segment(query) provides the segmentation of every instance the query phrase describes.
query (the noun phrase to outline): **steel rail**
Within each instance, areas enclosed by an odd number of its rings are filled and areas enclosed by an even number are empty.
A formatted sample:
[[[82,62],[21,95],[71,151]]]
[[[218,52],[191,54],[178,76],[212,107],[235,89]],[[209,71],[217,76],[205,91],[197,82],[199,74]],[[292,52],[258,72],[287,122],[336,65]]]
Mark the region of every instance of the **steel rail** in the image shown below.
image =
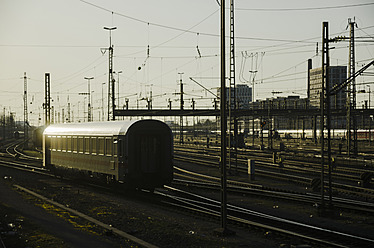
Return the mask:
[[[316,204],[320,199],[320,195],[308,193],[281,191],[277,189],[267,188],[260,185],[253,184],[232,180],[228,180],[228,191],[236,193],[258,195],[262,197],[266,196],[273,198],[290,200],[300,202]],[[218,184],[219,178],[198,173],[179,168],[174,166],[174,170],[175,169],[183,173],[187,174],[186,178],[195,179],[195,181],[184,181],[188,186],[194,185],[198,187],[210,187],[210,189],[218,189]],[[353,210],[368,213],[374,214],[374,203],[365,202],[346,198],[337,197],[333,197],[335,207],[348,210]],[[176,179],[174,179],[173,183],[183,183],[183,181]],[[175,173],[175,175],[183,177],[186,176],[183,174]],[[328,195],[324,198],[328,199]]]
[[[332,230],[285,219],[235,206],[229,204],[228,207],[229,212],[228,219],[233,221],[250,225],[297,237],[333,247],[351,247],[348,245],[341,242],[343,238],[345,242],[351,243],[352,242],[369,245],[374,245],[374,240],[365,237],[361,237],[345,233]],[[187,205],[190,210],[195,210],[209,214],[210,212],[215,216],[219,215],[219,211],[214,209],[219,209],[219,201],[214,200],[195,194],[194,194],[170,187],[166,186],[165,188],[169,190],[187,195],[191,198],[186,198],[175,196],[171,196],[161,192],[157,191],[157,193],[168,197]],[[311,236],[313,232],[318,232],[319,237]],[[259,221],[251,221],[250,218],[259,218]],[[335,241],[331,241],[332,235],[336,236]],[[240,217],[243,213],[246,217]],[[262,222],[270,222],[271,223],[265,224]],[[306,229],[302,231],[299,229]],[[288,230],[285,230],[287,226]]]
[[[267,167],[267,170],[257,169],[256,170],[257,173],[262,175],[269,176],[280,179],[287,177],[289,180],[306,185],[309,185],[313,178],[303,176],[299,170],[301,167],[297,168],[294,166],[287,166],[282,164],[282,168],[277,164],[255,160],[257,165],[263,165]],[[345,191],[350,188],[355,193],[359,192],[370,195],[374,195],[374,190],[369,188],[358,187],[353,185],[360,181],[360,177],[350,177],[349,175],[345,175],[344,179],[351,183],[349,184],[333,183],[335,190],[340,190],[340,189]],[[217,157],[210,157],[207,155],[197,153],[199,155],[194,155],[200,159],[193,159],[190,153],[188,157],[188,161],[193,161],[198,164],[211,164],[216,165]],[[242,165],[247,161],[239,159],[242,164],[234,168],[246,173],[247,171],[247,167]],[[316,173],[307,168],[301,168],[301,169],[310,173]],[[174,155],[176,159],[184,159],[185,156]],[[283,173],[287,171],[293,172],[295,175]],[[282,173],[275,171],[273,171],[282,169]],[[202,157],[206,161],[202,162]],[[269,169],[274,170],[269,172]]]

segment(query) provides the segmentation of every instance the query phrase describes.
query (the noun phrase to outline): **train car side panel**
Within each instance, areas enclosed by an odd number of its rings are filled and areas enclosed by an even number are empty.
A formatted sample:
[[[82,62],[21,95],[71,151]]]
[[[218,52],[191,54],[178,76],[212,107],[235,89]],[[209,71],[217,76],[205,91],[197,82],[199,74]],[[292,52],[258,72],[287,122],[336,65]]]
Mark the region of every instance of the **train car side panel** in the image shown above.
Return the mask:
[[[117,152],[114,152],[117,145],[113,143],[114,137],[78,136],[50,136],[48,140],[51,140],[50,157],[50,163],[55,166],[84,171],[91,173],[99,173],[109,175],[113,177],[118,177],[117,156]]]
[[[173,147],[171,130],[165,123],[155,120],[139,120],[133,121],[94,123],[72,124],[60,124],[48,126],[43,134],[44,165],[52,168],[64,174],[65,172],[74,175],[88,175],[93,177],[104,178],[108,180],[121,182],[132,188],[143,188],[152,189],[171,182],[173,176],[172,153]]]

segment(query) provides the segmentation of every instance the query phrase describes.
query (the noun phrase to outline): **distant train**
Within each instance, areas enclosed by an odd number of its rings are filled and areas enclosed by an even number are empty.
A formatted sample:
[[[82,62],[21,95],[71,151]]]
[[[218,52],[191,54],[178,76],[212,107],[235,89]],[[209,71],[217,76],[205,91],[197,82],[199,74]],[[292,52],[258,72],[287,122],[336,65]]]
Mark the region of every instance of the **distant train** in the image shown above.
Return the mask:
[[[155,189],[171,182],[173,177],[173,139],[171,130],[167,124],[157,120],[138,120],[132,121],[93,122],[74,124],[61,124],[51,125],[46,128],[43,133],[43,165],[49,168],[59,174],[64,173],[71,173],[74,175],[86,175],[97,178],[106,180],[108,182],[118,182],[123,184],[128,188]]]
[[[272,134],[274,139],[275,138],[279,138],[294,139],[299,138],[312,139],[313,137],[313,130],[311,129],[305,129],[304,131],[300,129],[296,130],[297,129],[291,130],[292,129],[288,130],[273,130]],[[358,131],[357,129],[357,140],[369,140],[369,135],[371,139],[373,142],[374,138],[374,130],[368,131],[370,130],[363,130],[359,129]],[[345,140],[347,136],[347,130],[343,129],[331,129],[331,138],[334,139]],[[268,130],[263,130],[263,137],[268,137]],[[261,134],[260,131],[256,130],[255,129],[255,135],[259,138]],[[318,129],[316,132],[317,138],[319,138],[320,132]],[[327,130],[324,130],[325,137],[327,137]],[[352,134],[353,136],[353,132],[352,130]]]
[[[45,127],[46,126],[42,126],[35,128],[32,132],[32,142],[35,148],[39,150],[43,149],[42,148],[43,142],[42,136],[43,138],[43,134]]]
[[[25,137],[24,136],[24,131],[17,130],[13,132],[13,138],[18,139]]]
[[[19,139],[20,137],[20,132],[18,131],[14,131],[13,135],[15,139]]]

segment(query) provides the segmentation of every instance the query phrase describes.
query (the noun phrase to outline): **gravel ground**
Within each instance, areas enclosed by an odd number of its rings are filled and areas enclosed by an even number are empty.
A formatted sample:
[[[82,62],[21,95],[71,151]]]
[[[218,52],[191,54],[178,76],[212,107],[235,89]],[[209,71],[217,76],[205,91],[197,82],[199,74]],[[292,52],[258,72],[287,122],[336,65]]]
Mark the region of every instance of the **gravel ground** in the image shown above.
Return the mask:
[[[249,230],[234,227],[236,235],[228,237],[220,237],[215,235],[213,231],[219,227],[219,222],[198,216],[192,216],[188,213],[145,202],[132,196],[121,196],[103,191],[99,192],[92,189],[74,185],[55,179],[36,178],[21,172],[9,171],[5,173],[0,166],[2,184],[8,185],[9,190],[14,190],[10,185],[17,184],[33,190],[58,202],[91,216],[159,247],[278,247],[283,243],[283,239],[276,236],[270,237],[270,235],[258,230]],[[8,207],[6,201],[1,203],[1,224],[6,227],[10,223],[15,223],[17,219],[22,218],[27,225],[23,225],[21,229],[17,229],[17,243],[12,243],[6,247],[74,247],[67,244],[66,240],[62,240],[58,237],[51,235],[47,227],[40,226],[21,214],[16,209]],[[134,243],[122,239],[106,231],[46,203],[19,191],[24,200],[37,206],[69,223],[77,229],[81,230],[103,241],[114,245],[110,247],[137,247]],[[40,239],[38,243],[30,244],[30,236],[35,236],[34,231],[40,236],[46,235],[47,239]],[[9,239],[5,233],[4,238],[8,243]],[[13,179],[8,179],[11,174]],[[53,238],[53,245],[50,244]]]
[[[118,194],[81,186],[56,179],[52,179],[1,168],[0,166],[1,183],[9,186],[10,191],[12,184],[18,184],[35,191],[66,206],[81,212],[159,247],[296,247],[303,244],[301,240],[292,239],[261,229],[247,229],[235,226],[228,226],[237,234],[227,237],[219,237],[214,234],[214,230],[220,227],[219,221],[162,206],[140,198],[128,193]],[[298,205],[287,202],[275,201],[264,198],[252,198],[244,196],[229,196],[230,203],[243,205],[248,208],[291,219],[302,220],[307,223],[324,225],[344,231],[351,230],[359,232],[372,238],[374,231],[374,216],[363,216],[358,214],[340,212],[336,218],[324,218],[317,216],[316,209],[312,206]],[[0,199],[0,220],[2,228],[8,233],[9,223],[17,223],[17,220],[22,219],[22,229],[17,229],[17,243],[6,247],[75,247],[70,245],[63,239],[49,233],[47,228],[34,223],[31,219],[27,219]],[[24,193],[18,192],[24,200],[53,215],[58,217],[77,229],[105,244],[109,244],[109,247],[137,247],[137,245],[79,218],[51,205],[36,199]],[[275,185],[280,184],[256,178],[256,183],[263,183]],[[217,197],[217,193],[209,191],[198,191],[211,197]],[[294,189],[305,191],[305,189],[281,183],[284,188],[290,187]],[[38,243],[30,243],[31,237],[41,237]],[[9,235],[5,235],[6,241],[10,240]],[[8,180],[11,174],[12,179]]]
[[[308,205],[291,201],[279,200],[275,200],[264,197],[254,197],[242,195],[232,195],[228,194],[228,201],[232,204],[237,205],[257,211],[283,218],[291,220],[299,221],[303,223],[326,228],[352,234],[366,237],[374,239],[374,216],[340,209],[335,209],[335,214],[328,216],[319,216],[317,208],[319,202]],[[248,176],[242,174],[236,175],[233,172],[233,175],[228,175],[228,179],[235,180],[257,184],[270,188],[278,188],[285,191],[315,194],[319,194],[319,192],[313,192],[311,188],[287,182],[286,180],[282,181],[256,176],[256,180],[249,180]],[[179,163],[181,167],[194,171],[219,177],[219,173],[218,169],[191,165],[192,164]],[[206,196],[218,199],[218,196],[210,191],[204,193]]]
[[[188,213],[164,207],[141,200],[137,200],[135,196],[121,197],[105,192],[92,192],[92,189],[86,189],[81,187],[69,186],[57,180],[53,182],[49,180],[40,182],[38,189],[39,193],[47,196],[73,209],[76,209],[101,221],[157,246],[162,247],[278,247],[281,242],[264,236],[268,235],[261,232],[236,229],[237,234],[235,236],[222,238],[214,235],[213,231],[220,226],[217,221],[204,218],[200,216],[192,216]],[[77,227],[100,236],[105,235],[111,235],[104,231],[95,231],[95,227],[75,224]],[[69,218],[60,214],[59,211],[47,204],[37,201],[35,203],[50,212],[58,214],[69,222]],[[116,240],[121,246],[125,245],[118,240]]]

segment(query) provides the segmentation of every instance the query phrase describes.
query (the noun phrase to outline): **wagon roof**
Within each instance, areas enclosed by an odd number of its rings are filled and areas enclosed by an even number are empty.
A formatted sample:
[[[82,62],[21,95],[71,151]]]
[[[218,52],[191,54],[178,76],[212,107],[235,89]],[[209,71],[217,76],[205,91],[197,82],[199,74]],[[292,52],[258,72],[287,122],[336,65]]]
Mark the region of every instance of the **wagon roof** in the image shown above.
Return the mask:
[[[99,122],[75,123],[58,124],[54,124],[47,127],[44,131],[43,135],[102,135],[106,136],[125,135],[130,126],[139,121],[138,119],[133,121],[121,121]]]

